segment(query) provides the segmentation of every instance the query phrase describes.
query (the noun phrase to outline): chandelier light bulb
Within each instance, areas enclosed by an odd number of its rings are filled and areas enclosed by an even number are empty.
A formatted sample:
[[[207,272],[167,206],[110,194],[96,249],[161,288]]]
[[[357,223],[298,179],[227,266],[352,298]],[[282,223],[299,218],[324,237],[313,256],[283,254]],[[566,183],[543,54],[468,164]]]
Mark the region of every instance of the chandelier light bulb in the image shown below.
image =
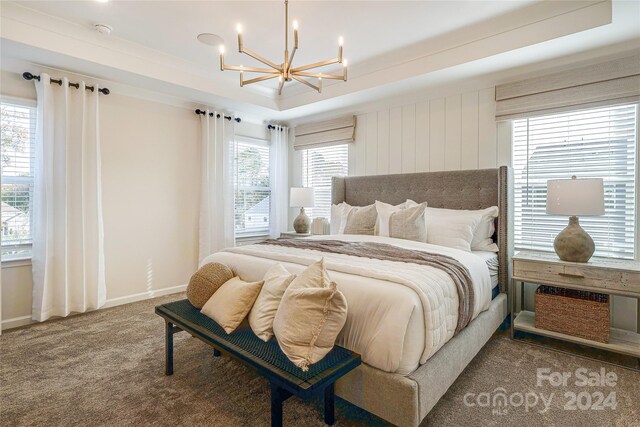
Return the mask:
[[[297,31],[299,26],[298,21],[296,20],[294,20],[292,24],[293,25],[293,29]]]
[[[225,48],[224,45],[220,45],[219,48],[219,52],[222,56],[225,52]]]
[[[347,59],[344,59],[343,62],[343,67],[346,68],[348,64],[346,63],[348,62]]]
[[[342,47],[344,43],[344,39],[343,36],[340,36],[338,40],[339,46]]]
[[[282,79],[282,75],[280,75],[279,77],[279,81],[281,84],[283,77]]]
[[[236,29],[238,34],[242,34],[242,29],[243,29],[241,24],[237,24]]]

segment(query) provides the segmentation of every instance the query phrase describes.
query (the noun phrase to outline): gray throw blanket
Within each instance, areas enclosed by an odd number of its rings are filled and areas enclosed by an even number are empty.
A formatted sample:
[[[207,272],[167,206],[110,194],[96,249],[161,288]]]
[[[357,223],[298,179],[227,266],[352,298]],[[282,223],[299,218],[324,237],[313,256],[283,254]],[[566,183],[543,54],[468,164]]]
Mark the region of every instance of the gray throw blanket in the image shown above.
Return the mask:
[[[456,286],[459,297],[458,319],[455,334],[465,328],[471,320],[473,314],[474,300],[474,293],[471,276],[467,268],[454,258],[445,255],[401,248],[391,245],[372,242],[348,242],[337,240],[288,239],[270,239],[258,244],[296,248],[375,259],[419,264],[434,267],[447,273],[451,278]]]

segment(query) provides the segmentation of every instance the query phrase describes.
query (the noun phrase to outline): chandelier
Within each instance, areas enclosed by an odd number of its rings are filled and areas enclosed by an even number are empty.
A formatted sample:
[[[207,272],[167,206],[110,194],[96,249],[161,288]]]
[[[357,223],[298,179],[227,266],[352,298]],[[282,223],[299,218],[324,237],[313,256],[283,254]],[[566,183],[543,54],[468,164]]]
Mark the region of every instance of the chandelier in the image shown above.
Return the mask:
[[[266,59],[250,50],[245,48],[243,44],[242,28],[239,24],[237,28],[238,36],[238,51],[255,59],[271,68],[262,68],[225,65],[224,60],[225,45],[220,45],[220,65],[221,71],[230,70],[240,72],[240,87],[254,83],[279,78],[278,94],[281,95],[285,82],[295,80],[319,92],[322,90],[322,79],[347,80],[347,60],[343,58],[343,37],[339,38],[338,54],[336,58],[297,67],[291,67],[298,47],[298,22],[294,20],[292,24],[294,35],[293,49],[289,56],[288,43],[288,0],[285,0],[285,29],[284,34],[285,38],[283,63],[277,64]],[[342,75],[311,72],[307,71],[337,63],[342,63]],[[265,75],[245,80],[244,72],[253,73],[260,73]],[[309,79],[315,80],[318,84],[313,84]]]

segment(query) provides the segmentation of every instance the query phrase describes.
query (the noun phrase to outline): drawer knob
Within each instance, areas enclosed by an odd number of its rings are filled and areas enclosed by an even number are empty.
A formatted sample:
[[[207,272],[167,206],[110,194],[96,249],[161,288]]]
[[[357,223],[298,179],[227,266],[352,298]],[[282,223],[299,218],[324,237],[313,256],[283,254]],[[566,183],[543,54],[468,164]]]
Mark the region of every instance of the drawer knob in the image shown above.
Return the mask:
[[[562,272],[557,273],[562,276],[574,278],[578,278],[583,279],[585,275],[577,274],[568,273]]]

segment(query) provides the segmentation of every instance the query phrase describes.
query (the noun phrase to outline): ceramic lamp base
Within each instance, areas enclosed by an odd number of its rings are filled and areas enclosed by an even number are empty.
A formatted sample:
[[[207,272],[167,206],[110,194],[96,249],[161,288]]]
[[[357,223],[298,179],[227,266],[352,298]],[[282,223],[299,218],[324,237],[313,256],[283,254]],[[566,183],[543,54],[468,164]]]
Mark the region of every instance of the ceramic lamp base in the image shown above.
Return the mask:
[[[301,208],[300,213],[295,219],[293,225],[294,229],[297,233],[306,234],[310,232],[311,225],[311,221],[310,217],[306,215],[304,208]]]
[[[554,243],[554,249],[561,260],[571,262],[588,262],[595,250],[595,245],[590,235],[581,227],[577,216],[571,216],[567,227],[556,236]]]

